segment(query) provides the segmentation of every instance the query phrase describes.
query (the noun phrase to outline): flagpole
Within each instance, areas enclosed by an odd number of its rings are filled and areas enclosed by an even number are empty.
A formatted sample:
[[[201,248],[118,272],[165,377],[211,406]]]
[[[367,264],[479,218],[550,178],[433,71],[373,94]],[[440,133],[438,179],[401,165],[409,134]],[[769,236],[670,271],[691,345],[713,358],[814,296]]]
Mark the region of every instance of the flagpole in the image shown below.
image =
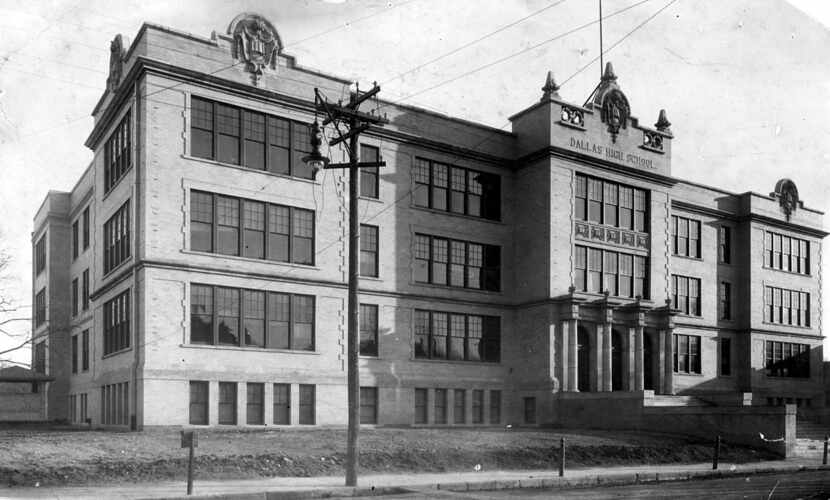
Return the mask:
[[[599,26],[600,48],[600,76],[602,79],[604,69],[603,54],[603,39],[602,18],[603,20],[602,11],[602,0],[599,0]]]

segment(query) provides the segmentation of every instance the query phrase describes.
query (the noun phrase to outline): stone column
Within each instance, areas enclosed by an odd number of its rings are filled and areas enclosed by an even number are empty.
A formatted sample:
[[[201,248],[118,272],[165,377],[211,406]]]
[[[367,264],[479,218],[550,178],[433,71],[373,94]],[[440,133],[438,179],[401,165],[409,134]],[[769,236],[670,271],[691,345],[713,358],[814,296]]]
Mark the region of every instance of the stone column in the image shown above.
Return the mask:
[[[625,372],[624,383],[624,390],[629,391],[635,391],[635,352],[636,348],[635,337],[635,327],[627,327],[627,334],[625,337],[626,343],[625,347],[624,368]]]
[[[659,331],[661,354],[661,359],[663,362],[662,368],[661,393],[669,395],[674,394],[673,379],[673,363],[672,330],[667,329]]]
[[[564,326],[561,322],[551,321],[549,325],[549,358],[548,363],[550,381],[558,381],[558,391],[565,391],[567,386],[565,364],[562,359],[565,349]]]
[[[555,356],[551,352],[551,358],[556,360],[557,364],[557,371],[559,378],[559,390],[563,392],[570,390],[569,380],[568,338],[568,320],[558,322],[558,344],[559,350]],[[552,339],[551,344],[551,350],[553,351],[555,343]]]
[[[578,357],[577,353],[578,347],[577,319],[572,319],[568,321],[568,344],[567,348],[568,354],[568,377],[569,391],[575,392],[578,391]]]
[[[603,390],[603,341],[603,324],[599,323],[594,323],[593,334],[591,341],[589,360],[591,368],[590,373],[590,390],[593,392],[599,392]]]
[[[633,390],[638,391],[644,390],[644,342],[643,338],[644,332],[644,328],[641,324],[633,328],[634,334],[634,368],[633,372],[634,378],[634,383]]]
[[[609,323],[605,323],[602,328],[603,333],[602,338],[602,391],[612,391],[612,325]]]

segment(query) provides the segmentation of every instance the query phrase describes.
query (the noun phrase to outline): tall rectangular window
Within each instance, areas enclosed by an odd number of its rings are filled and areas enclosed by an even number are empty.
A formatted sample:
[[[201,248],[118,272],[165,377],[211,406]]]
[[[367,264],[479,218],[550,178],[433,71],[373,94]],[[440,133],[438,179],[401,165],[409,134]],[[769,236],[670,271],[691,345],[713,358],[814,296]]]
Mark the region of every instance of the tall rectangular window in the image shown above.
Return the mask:
[[[378,391],[377,387],[360,387],[359,393],[360,397],[360,424],[377,424],[378,408]]]
[[[277,425],[290,425],[290,401],[291,397],[290,384],[278,383],[273,385],[273,423]]]
[[[359,169],[360,175],[360,196],[377,199],[379,196],[379,167],[366,167]],[[360,144],[360,158],[361,162],[378,162],[380,157],[379,148],[372,146]]]
[[[104,223],[103,234],[104,240],[103,244],[104,254],[103,258],[105,275],[116,268],[130,257],[130,201],[128,200]]]
[[[490,390],[490,400],[489,405],[490,409],[489,422],[491,424],[497,424],[501,423],[501,390]]]
[[[671,281],[672,283],[672,308],[678,310],[684,314],[696,316],[700,316],[700,279],[676,275],[672,275]]]
[[[316,421],[315,400],[315,385],[299,384],[299,425],[314,425]]]
[[[35,301],[35,320],[36,328],[43,324],[46,320],[46,288],[44,287],[36,294]]]
[[[82,237],[83,241],[83,249],[85,250],[89,248],[90,238],[90,207],[88,206],[82,211],[83,235]]]
[[[447,389],[436,388],[434,392],[435,396],[434,407],[434,424],[447,424]]]
[[[413,164],[413,178],[414,182],[413,201],[415,205],[443,211],[494,220],[500,220],[500,176],[460,167],[453,166],[416,157]]]
[[[34,367],[35,372],[45,374],[46,372],[46,342],[42,341],[35,345],[34,358],[33,369]]]
[[[223,425],[236,425],[237,421],[237,382],[219,382],[218,424]]]
[[[732,230],[731,226],[721,225],[719,228],[719,262],[727,264],[730,264],[732,260],[731,255],[731,242],[732,238],[731,234]]]
[[[463,389],[454,389],[454,424],[462,424],[466,423],[466,391]]]
[[[577,174],[575,180],[575,215],[576,219],[600,224],[643,232],[647,232],[648,208],[648,196],[647,191],[583,175]]]
[[[109,192],[132,166],[131,161],[131,116],[129,111],[122,120],[116,127],[105,143],[104,148],[104,193]]]
[[[379,237],[379,231],[377,226],[361,224],[360,227],[360,276],[377,277],[378,273]]]
[[[803,344],[773,341],[765,341],[765,361],[766,375],[770,377],[810,378],[810,346],[807,344]]]
[[[697,258],[701,258],[701,241],[700,239],[701,225],[700,221],[678,216],[672,216],[671,222],[672,236],[672,250],[674,255]]]
[[[720,375],[725,376],[731,376],[731,338],[721,338],[719,343],[720,351]]]
[[[72,254],[73,260],[78,258],[79,252],[79,222],[77,219],[72,225]]]
[[[71,283],[71,292],[72,314],[73,317],[77,316],[79,311],[79,286],[78,279],[74,278]]]
[[[472,424],[482,424],[484,421],[484,413],[483,408],[484,390],[472,390]]]
[[[700,346],[701,336],[675,334],[673,345],[673,358],[674,372],[679,373],[688,373],[701,374],[701,364],[700,359],[701,351]]]
[[[90,301],[90,288],[89,273],[89,269],[85,269],[82,274],[82,309],[85,311],[89,309]]]
[[[415,358],[445,359],[492,362],[500,362],[500,318],[496,317],[445,313],[435,311],[415,310],[414,315],[415,347]]]
[[[83,331],[81,336],[82,340],[81,354],[82,360],[81,367],[82,371],[88,371],[89,367],[89,329]]]
[[[424,388],[416,388],[414,394],[414,424],[428,424],[428,414],[427,410],[428,398],[427,400],[428,393],[428,389]]]
[[[256,347],[265,347],[265,312],[266,308],[265,299],[265,292],[261,291],[247,290],[243,290],[243,309],[244,313],[243,334],[244,345]]]
[[[373,304],[360,304],[359,318],[360,322],[360,333],[359,354],[362,356],[378,356],[378,306]]]
[[[240,290],[234,288],[216,287],[214,291],[215,302],[216,320],[218,331],[218,344],[233,345],[240,345],[240,329],[239,325],[240,315]]]
[[[246,424],[251,425],[264,425],[264,384],[260,383],[247,383],[246,386],[247,397],[246,402]]]
[[[35,248],[36,271],[36,275],[38,275],[45,269],[46,265],[46,233],[37,241]]]
[[[189,381],[189,388],[190,397],[189,404],[189,424],[194,425],[208,425],[209,421],[209,383],[206,381]]]
[[[191,156],[204,158],[237,165],[256,170],[266,170],[270,172],[308,179],[312,178],[312,170],[303,163],[301,159],[311,151],[309,125],[192,96],[191,101]]]
[[[421,234],[415,234],[413,253],[414,261],[414,278],[417,282],[496,291],[500,291],[501,263],[501,255],[499,246],[454,240]]]
[[[126,349],[130,347],[130,290],[128,289],[109,300],[105,302],[103,306],[104,312],[104,322],[103,327],[104,347],[103,354],[106,355]]]
[[[806,240],[801,239],[767,231],[765,235],[764,263],[765,267],[806,275],[810,275],[810,242]]]
[[[725,320],[732,320],[731,307],[731,298],[732,292],[731,287],[731,283],[727,282],[721,282],[720,285],[719,295],[720,303],[720,319]]]
[[[265,257],[265,203],[243,200],[243,217],[242,222],[243,226],[242,239],[243,256],[251,258],[262,259]]]
[[[79,336],[75,335],[71,337],[71,365],[73,374],[78,373],[79,350],[78,341],[78,337]]]

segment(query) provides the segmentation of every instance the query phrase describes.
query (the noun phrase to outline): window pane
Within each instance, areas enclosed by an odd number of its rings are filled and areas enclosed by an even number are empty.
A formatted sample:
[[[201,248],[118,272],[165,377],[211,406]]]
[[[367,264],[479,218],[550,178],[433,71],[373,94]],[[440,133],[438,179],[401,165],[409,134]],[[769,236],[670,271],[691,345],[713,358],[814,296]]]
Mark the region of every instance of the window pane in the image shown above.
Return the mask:
[[[429,346],[429,337],[430,323],[429,312],[417,310],[414,313],[415,358],[429,358],[431,353]]]
[[[373,305],[361,304],[359,313],[360,329],[360,337],[359,354],[365,356],[378,356],[378,351],[377,339],[378,331],[378,309],[377,305]]]
[[[290,384],[273,384],[273,423],[279,425],[286,425],[290,424]]]
[[[292,349],[314,351],[314,298],[310,296],[293,295],[292,298],[292,308],[291,312],[293,317],[292,345]]]
[[[216,302],[218,325],[218,339],[220,344],[239,345],[239,291],[236,289],[216,287]]]
[[[198,343],[213,344],[213,290],[210,286],[191,285],[191,343]]]
[[[265,347],[265,292],[245,290],[243,292],[245,322],[244,323],[245,345],[260,347]]]
[[[314,231],[314,211],[299,209],[293,209],[293,232],[294,236],[293,243],[292,261],[296,263],[310,265],[314,263],[314,247],[313,243]]]
[[[289,331],[290,321],[290,296],[286,294],[268,293],[268,347],[280,349],[290,349],[290,335]]]
[[[447,314],[443,313],[432,313],[432,358],[442,359],[446,359],[447,355],[446,345],[447,339]]]
[[[244,229],[243,248],[243,256],[260,259],[264,257],[265,208],[263,203],[252,202],[246,200],[243,204],[243,225]]]
[[[466,316],[454,314],[450,316],[450,330],[449,359],[457,360],[461,360],[465,359],[464,348],[465,348],[466,324]]]
[[[269,205],[269,214],[268,219],[269,229],[268,252],[268,259],[283,262],[289,262],[290,224],[290,211],[288,207],[272,205]]]

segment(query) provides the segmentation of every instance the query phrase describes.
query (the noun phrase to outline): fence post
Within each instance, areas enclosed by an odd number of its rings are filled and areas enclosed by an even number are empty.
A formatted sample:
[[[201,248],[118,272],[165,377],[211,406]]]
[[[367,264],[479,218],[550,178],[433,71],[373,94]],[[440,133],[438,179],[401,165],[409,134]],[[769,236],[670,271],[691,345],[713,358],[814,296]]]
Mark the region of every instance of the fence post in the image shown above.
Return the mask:
[[[827,466],[828,462],[828,441],[830,441],[830,435],[825,435],[824,437],[823,458],[822,464]]]
[[[718,467],[719,458],[721,443],[721,435],[717,435],[715,443],[713,461],[712,469],[717,471]]]
[[[564,437],[560,437],[560,449],[559,472],[559,477],[564,477],[565,455],[565,442]],[[825,449],[826,451],[826,446]]]

